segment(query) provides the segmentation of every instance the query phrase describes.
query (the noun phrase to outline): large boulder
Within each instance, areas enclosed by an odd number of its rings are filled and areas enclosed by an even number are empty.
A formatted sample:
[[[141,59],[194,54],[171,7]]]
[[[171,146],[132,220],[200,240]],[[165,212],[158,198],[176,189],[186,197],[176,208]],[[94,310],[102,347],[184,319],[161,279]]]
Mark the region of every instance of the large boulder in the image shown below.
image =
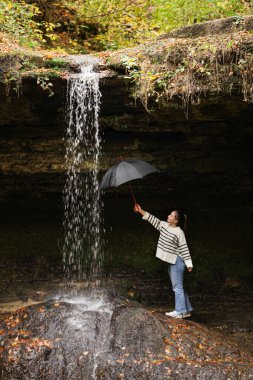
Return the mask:
[[[158,313],[153,313],[142,307],[137,303],[119,299],[112,301],[100,296],[88,297],[77,300],[54,300],[20,309],[5,319],[0,326],[1,348],[0,380],[22,380],[39,379],[50,380],[59,379],[63,380],[108,379],[146,379],[181,379],[250,379],[253,375],[252,358],[241,350],[236,344],[228,341],[222,336],[199,324],[190,321],[168,318]]]

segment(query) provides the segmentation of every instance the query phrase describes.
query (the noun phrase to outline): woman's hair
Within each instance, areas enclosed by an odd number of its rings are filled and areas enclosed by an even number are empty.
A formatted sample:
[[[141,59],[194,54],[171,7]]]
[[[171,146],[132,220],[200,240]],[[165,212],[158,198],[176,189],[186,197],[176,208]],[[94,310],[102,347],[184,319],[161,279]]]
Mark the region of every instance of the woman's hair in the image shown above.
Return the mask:
[[[187,215],[183,213],[183,211],[179,209],[173,211],[176,213],[176,220],[177,218],[178,225],[185,233],[187,229],[188,219]]]

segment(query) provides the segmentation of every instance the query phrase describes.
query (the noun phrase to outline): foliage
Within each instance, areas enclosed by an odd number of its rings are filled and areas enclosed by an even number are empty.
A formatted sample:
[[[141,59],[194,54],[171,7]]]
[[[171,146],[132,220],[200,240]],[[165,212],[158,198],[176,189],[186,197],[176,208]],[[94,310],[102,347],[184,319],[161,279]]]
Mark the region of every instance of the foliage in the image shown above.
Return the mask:
[[[5,45],[1,43],[1,33],[7,33],[23,45],[32,47],[46,45],[50,48],[71,52],[86,53],[91,51],[108,49],[114,50],[124,46],[125,50],[109,57],[113,64],[122,68],[136,84],[136,94],[147,108],[150,99],[155,99],[157,104],[176,96],[180,97],[187,113],[188,103],[199,103],[200,94],[206,91],[217,91],[225,90],[229,92],[236,86],[235,82],[239,75],[245,100],[252,101],[252,56],[250,51],[240,47],[243,35],[239,33],[225,38],[221,46],[212,37],[192,40],[179,39],[176,45],[168,39],[156,43],[150,42],[150,38],[176,27],[209,19],[237,14],[234,20],[235,27],[243,22],[242,13],[251,13],[252,0],[225,0],[221,2],[217,0],[174,0],[170,2],[163,0],[78,0],[74,2],[69,0],[3,0],[0,4],[0,50]],[[35,69],[22,59],[17,59],[15,63],[10,63],[8,68],[1,68],[1,75],[7,85],[16,79],[16,83],[20,82],[22,71]],[[61,57],[53,56],[37,67],[45,69],[60,70],[68,67]],[[148,42],[137,50],[128,48],[148,39]],[[228,62],[222,63],[222,57]],[[9,50],[4,47],[5,53]],[[40,83],[44,86],[44,80]]]
[[[99,25],[99,33],[93,38],[86,42],[86,46],[89,48],[103,50],[109,49],[114,50],[123,47],[132,46],[146,38],[152,36],[153,29],[151,16],[152,12],[150,8],[151,4],[151,0],[106,0],[102,1],[98,0],[88,0],[82,8],[84,19],[88,20],[89,19],[96,21]]]
[[[40,12],[38,7],[34,4],[28,4],[22,0],[18,1],[14,1],[2,0],[0,3],[0,31],[9,33],[14,37],[21,43],[26,44],[31,46],[35,46],[42,42],[42,33],[39,28],[40,26],[34,19]]]
[[[201,94],[211,93],[216,94],[220,92],[229,93],[233,91],[242,92],[245,101],[253,102],[253,88],[252,69],[253,59],[252,48],[253,44],[251,32],[242,31],[233,33],[220,35],[218,39],[216,35],[196,38],[165,39],[155,42],[141,45],[137,48],[127,49],[110,54],[106,59],[109,65],[116,69],[125,70],[135,85],[135,96],[141,100],[146,108],[150,110],[150,105],[155,102],[161,104],[170,99],[179,99],[187,115],[189,104],[199,104]]]
[[[38,76],[37,79],[37,84],[40,85],[43,90],[44,91],[48,91],[49,93],[49,97],[53,96],[54,95],[54,91],[53,93],[51,86],[52,88],[53,85],[50,81],[49,77],[45,76]]]
[[[8,32],[26,46],[36,46],[36,44],[43,44],[50,48],[58,49],[74,53],[107,50],[115,50],[119,48],[132,46],[163,33],[178,27],[198,22],[235,15],[241,16],[252,13],[252,0],[175,0],[171,1],[163,0],[78,0],[74,1],[66,0],[2,0],[0,4],[0,31]]]
[[[168,31],[183,26],[205,21],[238,15],[242,15],[251,14],[253,2],[245,0],[176,0],[172,1],[162,0],[153,0],[154,11],[153,16],[161,30]]]

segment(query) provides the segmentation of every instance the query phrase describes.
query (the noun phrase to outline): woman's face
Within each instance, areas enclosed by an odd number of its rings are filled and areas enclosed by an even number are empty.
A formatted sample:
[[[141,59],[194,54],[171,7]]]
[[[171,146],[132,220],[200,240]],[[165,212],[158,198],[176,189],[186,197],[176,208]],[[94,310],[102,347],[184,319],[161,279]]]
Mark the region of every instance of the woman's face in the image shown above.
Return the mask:
[[[172,225],[175,225],[176,226],[178,222],[177,217],[177,215],[175,211],[172,211],[170,215],[168,215],[167,220],[168,223]]]

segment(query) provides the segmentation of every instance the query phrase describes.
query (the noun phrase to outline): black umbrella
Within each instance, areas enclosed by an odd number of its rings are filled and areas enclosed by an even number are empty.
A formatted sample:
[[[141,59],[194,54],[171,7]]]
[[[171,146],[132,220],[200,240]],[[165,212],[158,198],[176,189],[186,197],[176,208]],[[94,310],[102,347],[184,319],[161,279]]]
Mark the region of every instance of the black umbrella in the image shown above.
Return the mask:
[[[143,178],[144,176],[153,172],[157,172],[159,171],[148,163],[144,161],[140,160],[121,160],[119,163],[108,169],[103,178],[100,187],[102,189],[104,189],[112,187],[116,187],[122,184],[138,178]],[[129,183],[132,194],[135,203],[137,203],[131,186]]]

